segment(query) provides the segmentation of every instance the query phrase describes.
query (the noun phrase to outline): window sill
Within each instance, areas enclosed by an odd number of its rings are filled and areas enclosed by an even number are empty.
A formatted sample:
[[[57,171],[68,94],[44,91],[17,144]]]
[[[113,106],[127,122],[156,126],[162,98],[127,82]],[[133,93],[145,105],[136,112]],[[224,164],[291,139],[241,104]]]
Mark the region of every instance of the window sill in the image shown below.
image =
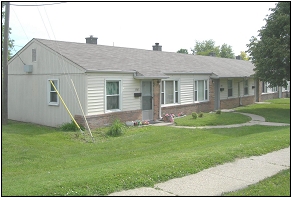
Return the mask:
[[[122,111],[119,109],[113,109],[111,110],[106,110],[105,113],[110,113]]]
[[[174,106],[181,105],[178,103],[173,103],[171,104],[161,104],[161,107],[165,107]]]
[[[48,103],[49,106],[59,106],[59,103]]]
[[[201,101],[194,101],[194,103],[199,103],[208,102],[210,100],[205,100]]]

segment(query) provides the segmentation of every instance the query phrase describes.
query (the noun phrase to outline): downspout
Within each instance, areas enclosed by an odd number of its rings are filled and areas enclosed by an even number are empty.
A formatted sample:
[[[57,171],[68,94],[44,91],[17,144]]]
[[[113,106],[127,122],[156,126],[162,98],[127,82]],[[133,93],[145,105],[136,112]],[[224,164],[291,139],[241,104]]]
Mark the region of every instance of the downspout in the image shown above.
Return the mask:
[[[159,100],[159,119],[162,119],[161,110],[161,83],[163,83],[163,82],[161,79],[159,85],[160,86],[159,95],[160,99]]]
[[[238,92],[239,102],[239,106],[242,106],[242,102],[240,90],[240,83],[244,81],[239,81],[238,84]]]

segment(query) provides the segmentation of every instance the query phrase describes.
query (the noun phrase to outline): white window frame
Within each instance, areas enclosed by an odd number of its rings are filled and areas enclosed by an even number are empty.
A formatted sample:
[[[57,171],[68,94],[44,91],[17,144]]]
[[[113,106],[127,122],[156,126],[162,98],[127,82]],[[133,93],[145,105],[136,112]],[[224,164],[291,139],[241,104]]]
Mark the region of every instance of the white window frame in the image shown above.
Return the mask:
[[[47,84],[47,95],[48,105],[55,106],[59,106],[59,97],[57,93],[54,89],[54,88],[50,82],[51,81],[53,82],[55,86],[59,93],[60,88],[59,90],[59,79],[48,79]],[[52,101],[51,98],[51,94],[55,94],[57,99],[57,101]]]
[[[263,88],[262,93],[271,93],[278,92],[278,86],[272,87],[272,88],[268,86],[270,85],[269,82],[263,82]]]
[[[208,89],[209,83],[208,84],[209,80],[207,79],[205,80],[198,80],[194,80],[194,102],[204,102],[209,100],[209,93]],[[198,85],[199,81],[201,81],[199,82],[203,81],[203,100],[199,100],[199,91],[198,87],[199,87]]]
[[[248,87],[249,87],[248,83],[249,85],[248,80],[247,78],[246,80],[244,80],[243,84],[244,90],[243,88],[244,92],[243,90],[244,95],[249,95],[249,92]]]
[[[121,111],[122,102],[121,101],[122,95],[122,91],[121,89],[122,85],[122,81],[117,79],[106,79],[105,82],[105,107],[104,105],[105,112],[112,112]],[[107,95],[107,82],[118,82],[118,86],[119,90],[118,94],[111,95]],[[118,96],[118,108],[114,109],[107,109],[107,97],[111,97],[109,96]]]
[[[165,80],[161,81],[161,102],[160,100],[161,105],[168,105],[179,104],[180,100],[179,95],[180,90],[179,85],[179,80]],[[168,95],[169,96],[166,90],[166,82],[173,82],[173,99],[172,97],[173,102],[171,103],[166,103],[166,99]]]
[[[267,93],[268,91],[268,83],[267,82],[263,82],[262,85],[262,93]]]
[[[227,80],[228,94],[227,92],[228,96],[229,97],[233,97],[233,80],[231,79],[227,79]],[[231,89],[231,96],[230,94],[229,90],[230,91]],[[229,83],[230,81],[230,85]]]
[[[278,92],[278,87],[276,86],[274,87],[272,87],[272,92]]]

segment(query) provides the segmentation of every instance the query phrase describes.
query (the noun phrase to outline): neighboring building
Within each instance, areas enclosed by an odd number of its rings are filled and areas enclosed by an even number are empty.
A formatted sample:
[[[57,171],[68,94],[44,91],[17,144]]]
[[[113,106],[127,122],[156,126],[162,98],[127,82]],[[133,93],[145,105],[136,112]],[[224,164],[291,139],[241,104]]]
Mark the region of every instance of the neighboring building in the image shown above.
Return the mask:
[[[8,63],[8,119],[56,127],[64,123],[70,122],[71,118],[50,82],[50,79],[54,83],[67,107],[79,123],[84,125],[83,111],[91,129],[110,124],[114,119],[118,118],[122,121],[147,120],[160,120],[163,114],[183,112],[190,115],[193,111],[200,112],[206,112],[246,105],[265,100],[262,84],[253,78],[253,64],[248,61],[232,59],[167,52],[163,52],[159,43],[155,43],[153,50],[149,50],[97,45],[97,38],[91,36],[86,39],[86,43],[80,43],[57,41],[41,39],[33,39],[16,54],[12,57]],[[286,97],[284,93],[278,93],[279,88],[270,94],[268,98]]]

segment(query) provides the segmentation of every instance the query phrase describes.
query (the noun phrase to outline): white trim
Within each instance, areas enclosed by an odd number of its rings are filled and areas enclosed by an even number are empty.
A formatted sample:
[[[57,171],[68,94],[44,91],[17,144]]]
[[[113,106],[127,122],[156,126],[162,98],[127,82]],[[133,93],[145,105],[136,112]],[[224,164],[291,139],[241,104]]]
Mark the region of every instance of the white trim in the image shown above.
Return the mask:
[[[122,86],[123,88],[122,84],[122,80],[120,79],[113,78],[109,78],[104,80],[104,108],[105,113],[109,113],[114,112],[122,111]],[[119,107],[120,108],[116,109],[107,110],[107,92],[106,88],[107,82],[118,82],[119,88],[119,97],[118,101],[119,103]]]
[[[160,84],[160,103],[162,107],[167,106],[176,105],[180,104],[181,100],[181,96],[180,81],[179,79],[173,79],[169,80],[162,80]],[[167,103],[167,104],[165,103],[166,97],[166,87],[165,83],[168,82],[173,82],[173,103]],[[174,93],[178,92],[178,101],[176,104],[176,94]],[[175,85],[177,82],[177,86],[178,90],[176,92],[175,89]],[[163,105],[162,102],[162,92],[164,94]],[[164,85],[164,91],[162,91],[163,84],[162,86],[163,83]]]
[[[193,101],[194,103],[205,102],[209,101],[209,79],[203,79],[195,80],[194,78],[193,90],[194,92],[193,97]],[[198,81],[203,81],[203,87],[204,85],[203,92],[203,100],[199,100],[198,97],[199,99],[198,87]],[[207,91],[207,94],[205,94],[205,91]],[[197,99],[196,101],[195,99],[195,95]],[[206,85],[204,84],[207,83]],[[196,81],[197,83],[195,83]],[[194,85],[196,84],[196,86]],[[196,95],[197,93],[197,97]],[[207,96],[207,100],[206,98]]]
[[[60,94],[59,83],[60,83],[59,81],[61,80],[57,79],[48,79],[47,82],[47,102],[49,106],[59,106],[59,96],[57,95],[56,94],[57,98],[57,102],[51,102],[50,98],[51,92],[53,92],[57,94],[56,91],[52,91],[51,89],[51,85],[50,81],[54,81],[52,82],[56,81],[58,83],[54,86],[56,86],[56,88]]]

